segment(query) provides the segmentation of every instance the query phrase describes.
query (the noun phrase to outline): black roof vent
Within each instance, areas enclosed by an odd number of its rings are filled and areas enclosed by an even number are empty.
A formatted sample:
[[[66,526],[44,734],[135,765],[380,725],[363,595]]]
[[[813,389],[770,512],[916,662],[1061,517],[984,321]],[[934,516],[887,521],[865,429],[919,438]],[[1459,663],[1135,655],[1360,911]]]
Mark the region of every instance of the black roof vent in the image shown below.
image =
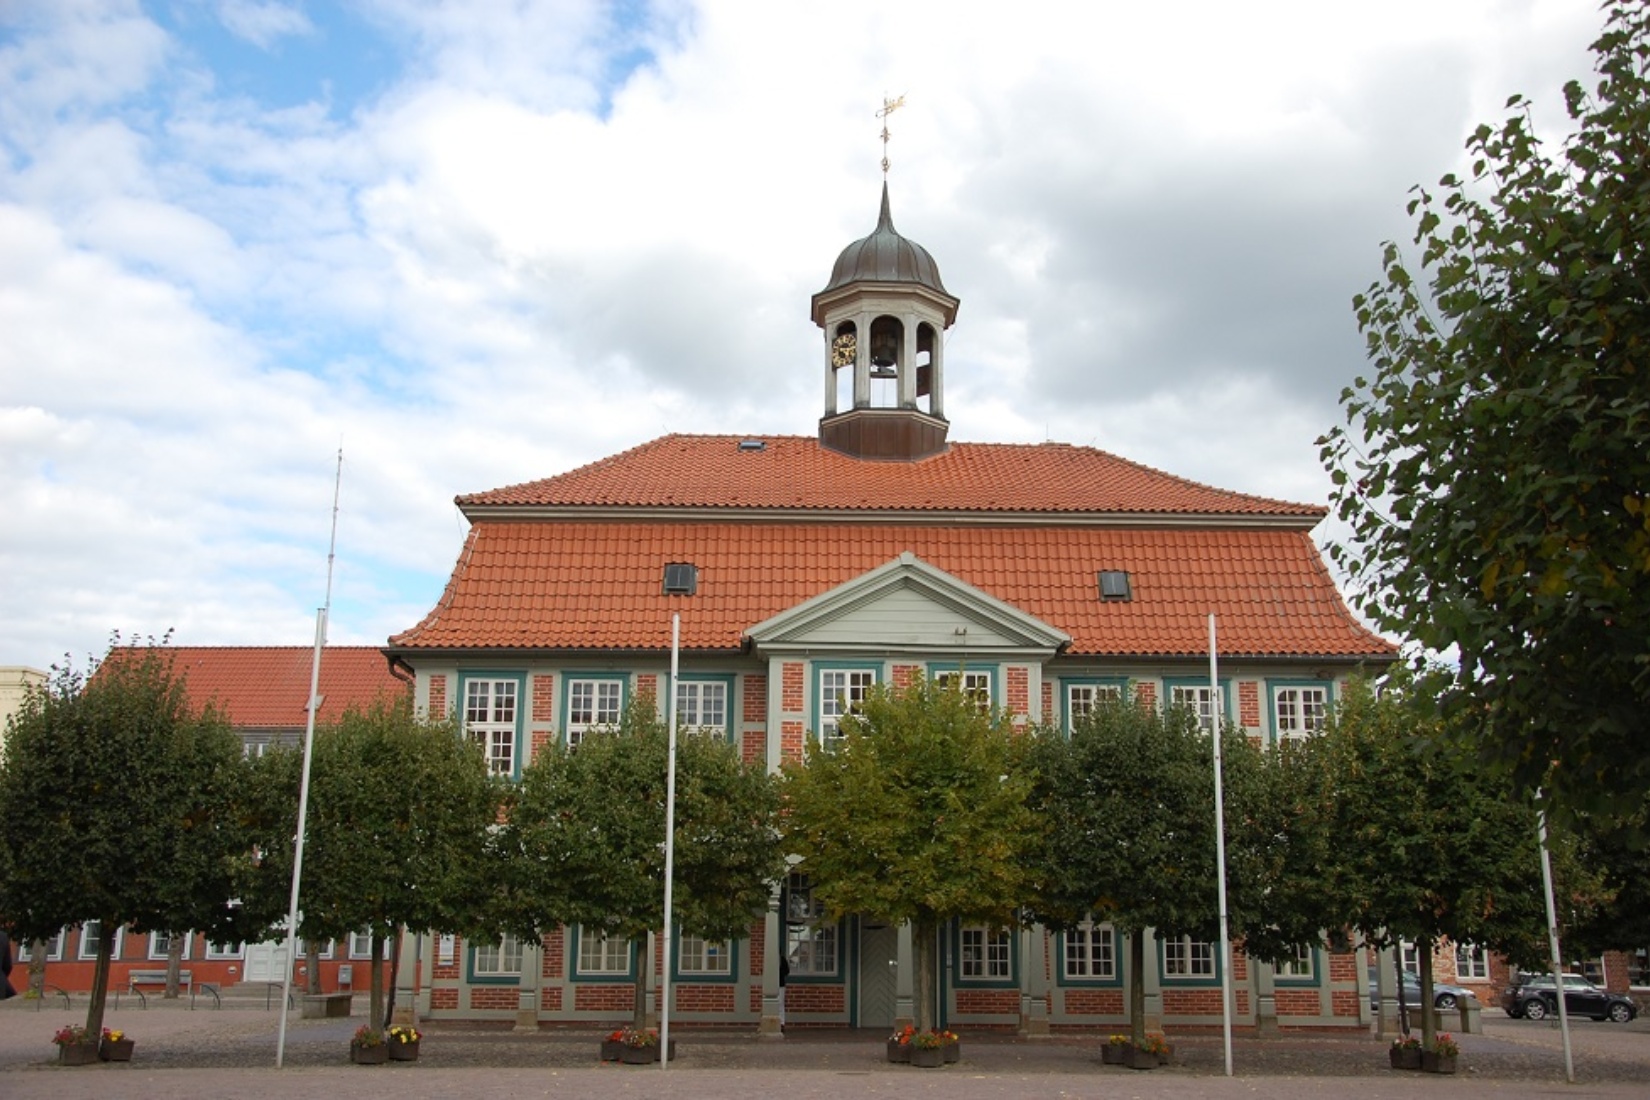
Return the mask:
[[[664,568],[663,593],[674,595],[695,595],[697,587],[697,566],[687,563],[667,563]]]
[[[738,445],[738,450],[742,452],[763,451],[767,448],[766,440],[754,439],[742,439]]]
[[[1098,573],[1099,594],[1102,601],[1111,602],[1130,601],[1132,596],[1129,572],[1120,570],[1103,570]]]

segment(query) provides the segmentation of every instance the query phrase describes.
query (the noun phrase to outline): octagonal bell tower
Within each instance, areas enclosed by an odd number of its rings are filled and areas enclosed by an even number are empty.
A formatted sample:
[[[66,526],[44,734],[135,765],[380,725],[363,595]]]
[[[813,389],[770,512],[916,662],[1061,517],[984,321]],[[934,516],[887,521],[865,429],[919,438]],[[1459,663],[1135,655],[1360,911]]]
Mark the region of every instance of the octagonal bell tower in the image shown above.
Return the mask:
[[[850,244],[840,253],[827,286],[812,297],[812,320],[823,329],[825,400],[819,440],[828,448],[863,460],[913,461],[945,451],[948,425],[944,415],[943,335],[955,319],[959,301],[945,290],[936,263],[924,247],[900,235],[892,224],[887,181],[883,183],[879,223],[870,235]]]

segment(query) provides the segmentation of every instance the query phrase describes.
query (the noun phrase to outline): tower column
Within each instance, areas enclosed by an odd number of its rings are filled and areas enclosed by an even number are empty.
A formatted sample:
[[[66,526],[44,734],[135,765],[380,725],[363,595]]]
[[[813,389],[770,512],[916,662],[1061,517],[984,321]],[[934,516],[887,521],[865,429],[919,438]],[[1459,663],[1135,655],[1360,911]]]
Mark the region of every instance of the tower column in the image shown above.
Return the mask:
[[[916,405],[916,389],[917,333],[918,325],[912,318],[907,318],[902,326],[902,343],[899,361],[897,365],[897,407],[904,409],[914,409]]]
[[[943,389],[943,356],[944,334],[942,330],[936,330],[930,355],[930,378],[929,411],[932,416],[938,419],[944,419]]]

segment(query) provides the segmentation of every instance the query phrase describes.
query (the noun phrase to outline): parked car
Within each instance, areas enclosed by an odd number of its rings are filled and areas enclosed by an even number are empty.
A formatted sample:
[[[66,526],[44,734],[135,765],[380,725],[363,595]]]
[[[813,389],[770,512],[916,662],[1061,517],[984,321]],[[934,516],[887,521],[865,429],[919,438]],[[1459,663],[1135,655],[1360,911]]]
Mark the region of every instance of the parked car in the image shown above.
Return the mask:
[[[1455,1011],[1466,999],[1477,999],[1473,990],[1455,984],[1434,980],[1434,1006],[1441,1011]],[[1419,1007],[1421,1003],[1421,988],[1419,976],[1405,970],[1403,974],[1403,1003],[1409,1007]],[[1379,998],[1377,970],[1369,968],[1371,1010],[1378,1011]]]
[[[1598,1021],[1629,1022],[1637,1016],[1638,1006],[1631,998],[1603,990],[1579,974],[1564,974],[1563,979],[1566,1012],[1574,1016],[1586,1016]],[[1509,1017],[1540,1020],[1557,1013],[1558,1009],[1554,979],[1550,974],[1537,975],[1521,975],[1501,995],[1501,1006]]]

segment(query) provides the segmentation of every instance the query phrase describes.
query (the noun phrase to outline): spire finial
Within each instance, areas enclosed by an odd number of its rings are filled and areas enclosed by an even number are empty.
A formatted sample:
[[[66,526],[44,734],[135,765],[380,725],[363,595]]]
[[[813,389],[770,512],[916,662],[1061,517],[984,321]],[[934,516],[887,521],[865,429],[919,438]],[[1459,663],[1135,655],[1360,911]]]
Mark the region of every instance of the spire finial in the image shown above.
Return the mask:
[[[884,147],[881,167],[886,181],[890,165],[887,154],[889,141],[891,136],[887,126],[887,116],[904,104],[904,95],[891,99],[885,96],[882,108],[877,111],[876,115],[883,120],[883,127],[880,136]]]

